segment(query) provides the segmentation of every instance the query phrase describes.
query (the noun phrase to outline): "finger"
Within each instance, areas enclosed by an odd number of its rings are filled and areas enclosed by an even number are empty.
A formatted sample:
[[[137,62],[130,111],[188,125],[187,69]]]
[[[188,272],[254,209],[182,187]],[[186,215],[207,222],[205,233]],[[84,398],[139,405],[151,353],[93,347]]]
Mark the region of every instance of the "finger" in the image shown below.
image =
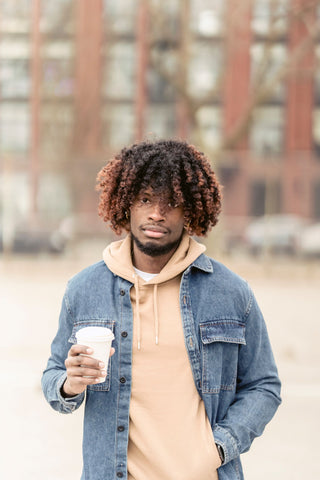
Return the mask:
[[[82,354],[86,355],[90,355],[93,353],[93,349],[89,347],[84,345],[74,344],[70,349],[68,353],[68,355],[72,356],[76,356]]]
[[[67,369],[67,374],[69,378],[71,377],[75,378],[76,377],[105,377],[106,375],[106,371],[105,369],[101,369],[99,370],[90,368],[80,367],[71,367]]]
[[[110,352],[110,358],[115,352],[115,348],[111,347]]]
[[[75,367],[82,365],[86,367],[94,368],[98,370],[99,369],[103,369],[105,366],[104,362],[102,362],[97,359],[81,354],[80,355],[67,357],[65,364],[66,368]]]

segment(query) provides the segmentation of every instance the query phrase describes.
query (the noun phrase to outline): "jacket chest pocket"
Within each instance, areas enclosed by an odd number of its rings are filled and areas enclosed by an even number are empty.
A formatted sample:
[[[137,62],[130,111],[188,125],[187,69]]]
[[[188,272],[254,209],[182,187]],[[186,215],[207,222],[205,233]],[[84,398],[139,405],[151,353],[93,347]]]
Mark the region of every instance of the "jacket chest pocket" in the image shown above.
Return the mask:
[[[82,328],[92,326],[96,326],[109,328],[114,334],[115,321],[107,319],[85,319],[83,320],[79,320],[75,321],[73,326],[72,333],[68,341],[73,344],[77,343],[76,337],[76,333]],[[110,389],[111,378],[112,368],[112,357],[110,357],[108,364],[107,375],[105,381],[97,384],[87,386],[87,389],[93,391],[109,391]]]
[[[235,319],[216,319],[200,323],[200,331],[202,347],[202,392],[215,394],[223,390],[229,391],[234,389],[236,384],[238,362],[239,346],[246,344],[245,337],[245,325],[241,320]]]

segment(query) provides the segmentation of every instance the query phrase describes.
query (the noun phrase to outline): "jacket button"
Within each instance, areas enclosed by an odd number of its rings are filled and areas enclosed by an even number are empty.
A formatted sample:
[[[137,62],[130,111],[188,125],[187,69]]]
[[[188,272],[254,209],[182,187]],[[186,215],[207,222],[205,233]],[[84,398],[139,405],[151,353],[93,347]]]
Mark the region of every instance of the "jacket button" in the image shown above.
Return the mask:
[[[119,425],[117,429],[119,432],[123,432],[125,429],[125,427],[121,425],[120,426]]]
[[[122,337],[125,338],[129,335],[128,334],[126,331],[123,331],[121,334]]]
[[[120,295],[123,296],[125,295],[125,290],[123,289],[120,290]]]
[[[117,472],[117,476],[118,478],[122,478],[123,477],[123,473],[121,472]]]
[[[121,377],[120,379],[120,383],[122,383],[122,384],[126,383],[126,378],[125,377]]]

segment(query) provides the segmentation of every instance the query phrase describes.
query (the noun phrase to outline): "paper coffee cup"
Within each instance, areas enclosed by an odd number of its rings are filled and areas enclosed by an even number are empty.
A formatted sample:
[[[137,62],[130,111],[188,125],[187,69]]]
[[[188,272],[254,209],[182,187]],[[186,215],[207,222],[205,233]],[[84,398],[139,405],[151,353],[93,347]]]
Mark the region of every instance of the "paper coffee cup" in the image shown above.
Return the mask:
[[[86,356],[89,356],[103,362],[105,365],[107,371],[112,340],[115,338],[111,330],[105,327],[91,326],[93,327],[85,327],[76,332],[77,343],[91,348],[93,349],[93,354]],[[100,383],[105,381],[106,377],[99,377]]]

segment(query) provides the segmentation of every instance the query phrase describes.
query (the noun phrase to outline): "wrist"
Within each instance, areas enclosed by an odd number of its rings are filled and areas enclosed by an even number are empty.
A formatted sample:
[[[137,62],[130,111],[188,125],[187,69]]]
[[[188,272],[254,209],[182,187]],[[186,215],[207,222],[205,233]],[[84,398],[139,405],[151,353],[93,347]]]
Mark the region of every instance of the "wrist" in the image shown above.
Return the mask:
[[[60,393],[63,398],[71,398],[76,396],[78,394],[73,392],[72,392],[68,386],[67,378],[64,383],[62,385],[60,389]]]

